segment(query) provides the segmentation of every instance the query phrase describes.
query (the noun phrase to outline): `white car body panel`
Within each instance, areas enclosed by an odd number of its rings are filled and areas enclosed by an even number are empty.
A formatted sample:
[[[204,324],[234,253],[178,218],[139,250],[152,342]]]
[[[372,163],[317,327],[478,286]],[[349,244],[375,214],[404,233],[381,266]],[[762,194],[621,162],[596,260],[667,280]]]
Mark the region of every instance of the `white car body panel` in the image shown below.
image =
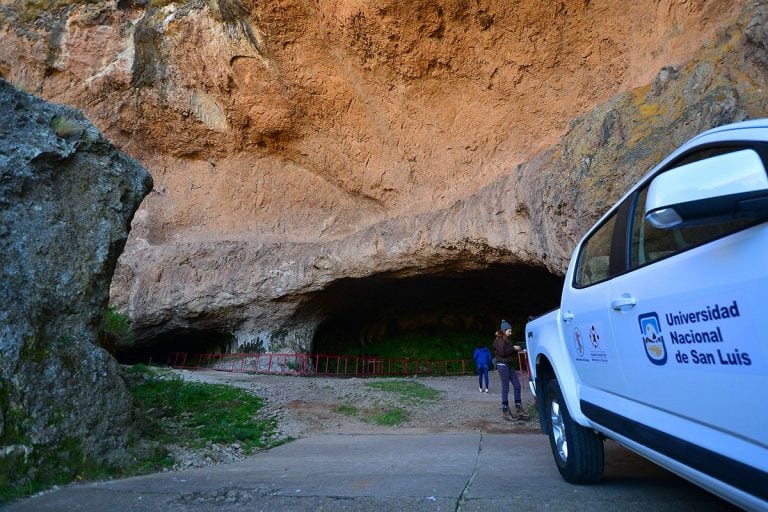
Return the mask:
[[[768,160],[768,120],[758,120],[712,129],[688,141],[638,181],[595,225],[577,245],[567,271],[560,309],[530,321],[526,327],[527,348],[531,364],[532,389],[537,393],[553,372],[574,422],[605,435],[679,475],[746,509],[768,510],[768,340],[766,294],[768,290],[768,221],[759,216],[751,226],[669,253],[650,253],[648,262],[629,263],[630,253],[642,245],[642,230],[637,247],[630,231],[641,196],[634,197],[681,156],[712,147],[747,147],[759,142],[763,161]],[[590,237],[608,225],[605,221],[613,222],[628,235],[624,247],[627,269],[575,287],[577,257]],[[725,179],[722,194],[753,190],[759,196],[758,185]],[[711,171],[717,157],[703,156],[690,168]],[[703,193],[695,187],[680,187],[679,197],[699,198]],[[547,418],[542,416],[542,430],[547,431]],[[657,181],[662,183],[680,183],[671,179]],[[759,183],[768,184],[768,172]],[[611,246],[611,259],[615,259],[616,249]],[[537,396],[541,417],[542,398]],[[754,171],[742,174],[754,179]],[[621,219],[621,207],[628,213]]]

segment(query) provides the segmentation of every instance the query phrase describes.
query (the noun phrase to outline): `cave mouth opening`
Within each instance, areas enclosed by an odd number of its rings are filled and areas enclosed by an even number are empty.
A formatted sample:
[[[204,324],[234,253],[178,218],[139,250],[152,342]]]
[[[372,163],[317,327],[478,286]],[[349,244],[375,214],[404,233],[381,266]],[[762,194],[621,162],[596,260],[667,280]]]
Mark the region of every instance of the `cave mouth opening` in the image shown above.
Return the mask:
[[[462,357],[472,357],[470,348],[481,344],[490,345],[503,318],[513,324],[513,340],[523,341],[524,324],[529,317],[539,315],[558,306],[564,279],[540,267],[496,264],[483,269],[471,270],[449,270],[405,277],[394,274],[380,274],[366,278],[337,280],[307,300],[302,309],[321,318],[313,338],[311,352],[321,354],[355,353],[382,356],[383,345],[398,339],[405,344],[431,344],[450,343],[454,348],[464,344]]]
[[[120,364],[135,364],[139,363],[152,364],[167,364],[170,355],[176,353],[185,353],[189,355],[195,355],[209,353],[227,353],[234,344],[234,336],[230,333],[224,333],[208,329],[178,329],[161,334],[145,343],[140,343],[127,347],[118,347],[115,356]]]
[[[316,324],[311,344],[306,350],[315,354],[357,354],[389,356],[383,352],[397,350],[401,357],[416,357],[439,353],[448,358],[471,358],[473,347],[480,345],[490,346],[502,319],[509,321],[513,327],[513,340],[523,342],[525,323],[529,317],[541,314],[558,306],[564,279],[539,267],[497,264],[483,269],[470,270],[450,269],[416,275],[405,275],[401,273],[383,273],[364,278],[345,278],[332,282],[324,289],[306,296],[292,318],[296,324]],[[178,328],[129,347],[118,347],[115,356],[121,364],[149,363],[166,365],[171,354],[185,352],[188,356],[207,353],[229,353],[236,345],[233,334],[212,329]]]

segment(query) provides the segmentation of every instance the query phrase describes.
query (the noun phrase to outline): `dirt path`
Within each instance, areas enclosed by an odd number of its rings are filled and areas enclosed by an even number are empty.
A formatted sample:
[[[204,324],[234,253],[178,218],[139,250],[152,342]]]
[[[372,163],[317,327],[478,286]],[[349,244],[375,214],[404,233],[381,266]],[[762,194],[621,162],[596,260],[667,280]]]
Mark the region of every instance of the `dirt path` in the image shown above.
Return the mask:
[[[501,413],[500,386],[497,373],[491,372],[490,393],[479,393],[475,376],[405,378],[400,380],[415,381],[441,392],[439,399],[429,401],[417,400],[404,400],[399,394],[374,388],[366,384],[394,379],[378,379],[310,377],[242,374],[203,370],[189,371],[176,371],[184,380],[232,385],[252,392],[267,401],[266,414],[276,417],[281,438],[298,438],[321,434],[365,434],[403,432],[404,428],[412,432],[436,433],[481,431],[490,433],[519,432],[538,432],[538,421],[532,406],[534,401],[526,382],[523,382],[523,404],[532,416],[526,421],[505,419]],[[177,467],[201,466],[213,463],[228,462],[242,458],[230,447],[209,447],[208,453],[192,454],[175,454],[182,460]],[[395,426],[380,426],[366,419],[372,412],[395,407],[406,411],[407,420]]]

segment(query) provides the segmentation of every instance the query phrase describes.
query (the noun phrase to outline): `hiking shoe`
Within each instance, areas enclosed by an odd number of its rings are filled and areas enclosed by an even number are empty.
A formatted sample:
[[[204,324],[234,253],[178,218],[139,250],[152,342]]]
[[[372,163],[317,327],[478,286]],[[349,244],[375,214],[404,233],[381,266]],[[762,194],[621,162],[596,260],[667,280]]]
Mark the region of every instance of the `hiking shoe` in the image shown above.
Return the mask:
[[[528,419],[531,417],[521,408],[523,407],[516,407],[516,413],[519,419]]]
[[[512,415],[512,414],[511,410],[507,407],[506,407],[502,409],[502,412],[506,420],[507,419],[511,419]]]

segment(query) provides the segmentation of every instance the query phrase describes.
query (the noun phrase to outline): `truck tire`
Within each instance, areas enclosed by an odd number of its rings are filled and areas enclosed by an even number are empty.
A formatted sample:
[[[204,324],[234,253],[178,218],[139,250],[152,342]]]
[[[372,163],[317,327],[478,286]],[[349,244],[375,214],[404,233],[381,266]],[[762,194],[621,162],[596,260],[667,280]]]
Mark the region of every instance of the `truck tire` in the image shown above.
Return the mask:
[[[553,379],[547,383],[545,397],[545,417],[548,424],[548,434],[553,455],[560,474],[567,481],[574,484],[590,484],[599,482],[602,478],[604,466],[604,450],[602,438],[592,430],[584,427],[573,421],[567,408],[557,381]]]

